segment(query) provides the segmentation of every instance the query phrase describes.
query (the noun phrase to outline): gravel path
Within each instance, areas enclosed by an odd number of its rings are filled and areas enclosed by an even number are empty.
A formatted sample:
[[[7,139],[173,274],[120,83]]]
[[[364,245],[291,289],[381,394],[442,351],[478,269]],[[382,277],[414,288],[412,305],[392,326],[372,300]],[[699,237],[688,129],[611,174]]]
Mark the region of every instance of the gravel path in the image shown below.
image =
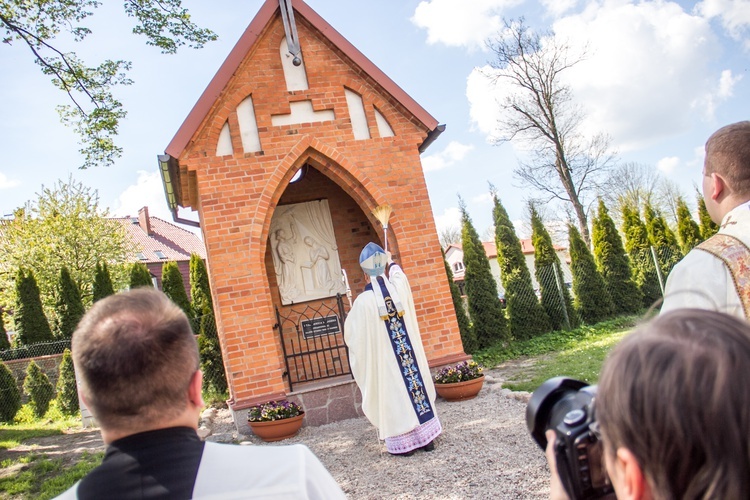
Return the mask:
[[[419,498],[442,499],[518,499],[549,498],[548,473],[544,455],[528,434],[524,417],[528,394],[511,392],[501,388],[500,380],[493,375],[493,370],[485,370],[486,378],[483,389],[474,400],[450,403],[438,398],[437,411],[444,429],[443,433],[436,441],[436,450],[430,453],[419,451],[410,457],[391,457],[377,438],[376,431],[365,418],[352,419],[317,427],[303,427],[297,436],[272,445],[304,443],[318,456],[351,499],[412,499]],[[227,422],[228,409],[218,413],[212,426],[214,433],[209,439],[221,440],[222,432],[230,432],[231,416]],[[262,445],[266,443],[253,436],[240,436],[248,444]]]

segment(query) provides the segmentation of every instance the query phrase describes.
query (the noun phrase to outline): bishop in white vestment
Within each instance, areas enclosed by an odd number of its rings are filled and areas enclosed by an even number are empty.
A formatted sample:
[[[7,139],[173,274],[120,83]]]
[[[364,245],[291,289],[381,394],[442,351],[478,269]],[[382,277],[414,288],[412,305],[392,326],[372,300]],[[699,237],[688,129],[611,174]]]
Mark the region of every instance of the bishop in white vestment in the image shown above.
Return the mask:
[[[387,450],[394,455],[409,455],[419,448],[430,452],[434,447],[433,441],[442,431],[435,407],[436,394],[423,347],[412,296],[407,278],[402,269],[376,244],[370,242],[360,254],[360,264],[370,281],[365,290],[355,301],[345,321],[344,337],[349,350],[349,360],[353,375],[362,395],[362,410],[371,423],[378,429],[379,437],[385,440]]]

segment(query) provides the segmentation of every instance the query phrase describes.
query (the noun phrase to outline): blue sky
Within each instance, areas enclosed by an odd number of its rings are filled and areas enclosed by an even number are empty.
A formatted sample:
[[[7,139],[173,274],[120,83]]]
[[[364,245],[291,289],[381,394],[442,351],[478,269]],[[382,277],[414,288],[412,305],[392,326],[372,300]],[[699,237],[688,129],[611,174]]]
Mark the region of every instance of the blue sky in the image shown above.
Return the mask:
[[[480,71],[492,57],[483,41],[497,32],[504,18],[524,17],[533,30],[551,29],[573,47],[588,46],[588,57],[567,75],[574,97],[586,110],[585,131],[609,133],[621,161],[648,164],[679,185],[692,203],[692,185],[700,183],[704,141],[717,127],[750,117],[750,0],[707,0],[699,2],[537,0],[378,0],[308,0],[306,2],[447,128],[421,157],[438,229],[458,224],[457,194],[461,195],[480,235],[492,224],[488,182],[493,183],[513,220],[526,218],[525,200],[536,195],[513,178],[513,170],[525,153],[521,144],[492,145],[498,98],[504,89],[490,86]],[[117,2],[106,2],[89,21],[93,33],[81,44],[59,43],[66,50],[74,50],[91,65],[105,58],[132,60],[134,85],[116,90],[129,114],[121,125],[119,143],[126,151],[113,167],[78,170],[81,161],[76,135],[60,123],[54,106],[67,103],[33,62],[29,50],[20,44],[0,46],[0,94],[3,98],[0,140],[4,157],[0,165],[0,215],[8,214],[42,189],[70,176],[99,191],[101,203],[117,215],[133,215],[145,204],[153,214],[171,221],[159,180],[156,161],[262,3],[258,0],[183,0],[197,24],[213,29],[220,38],[201,50],[183,49],[176,55],[164,55],[130,32],[132,25]]]

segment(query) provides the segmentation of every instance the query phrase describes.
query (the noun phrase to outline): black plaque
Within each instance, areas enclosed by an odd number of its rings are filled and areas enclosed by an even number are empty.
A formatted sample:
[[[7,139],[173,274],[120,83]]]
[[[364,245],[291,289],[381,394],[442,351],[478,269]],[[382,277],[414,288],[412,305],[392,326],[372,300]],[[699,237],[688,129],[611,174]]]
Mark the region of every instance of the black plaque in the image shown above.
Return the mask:
[[[329,335],[339,333],[341,332],[338,316],[334,315],[308,320],[304,320],[301,322],[303,333],[303,337],[307,339],[319,336]]]

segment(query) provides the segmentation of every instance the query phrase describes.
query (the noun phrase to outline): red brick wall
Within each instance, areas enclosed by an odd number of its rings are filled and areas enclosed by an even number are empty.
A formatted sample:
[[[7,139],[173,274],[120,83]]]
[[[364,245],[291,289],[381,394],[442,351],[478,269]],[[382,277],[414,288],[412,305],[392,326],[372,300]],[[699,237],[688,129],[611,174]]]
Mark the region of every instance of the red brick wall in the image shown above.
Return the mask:
[[[380,239],[381,229],[369,212],[380,204],[390,203],[394,208],[389,231],[391,248],[409,274],[428,358],[433,366],[464,357],[418,151],[428,133],[426,128],[302,19],[297,22],[310,90],[287,92],[278,50],[284,33],[278,15],[258,40],[180,158],[182,190],[200,212],[219,331],[235,409],[285,394],[283,360],[275,324],[274,304],[279,302],[268,246],[269,227],[276,205],[328,197],[342,264],[350,278],[354,295],[364,288],[356,259],[365,242]],[[289,113],[289,101],[310,99],[315,110],[334,109],[334,121],[274,127],[270,115]],[[247,95],[252,95],[263,152],[244,154],[235,109]],[[343,87],[361,94],[373,139],[354,140]],[[228,119],[235,154],[221,157],[215,155],[219,132]],[[396,137],[380,138],[375,124],[374,105],[385,116]],[[306,162],[314,167],[301,183],[287,186],[289,180]]]

